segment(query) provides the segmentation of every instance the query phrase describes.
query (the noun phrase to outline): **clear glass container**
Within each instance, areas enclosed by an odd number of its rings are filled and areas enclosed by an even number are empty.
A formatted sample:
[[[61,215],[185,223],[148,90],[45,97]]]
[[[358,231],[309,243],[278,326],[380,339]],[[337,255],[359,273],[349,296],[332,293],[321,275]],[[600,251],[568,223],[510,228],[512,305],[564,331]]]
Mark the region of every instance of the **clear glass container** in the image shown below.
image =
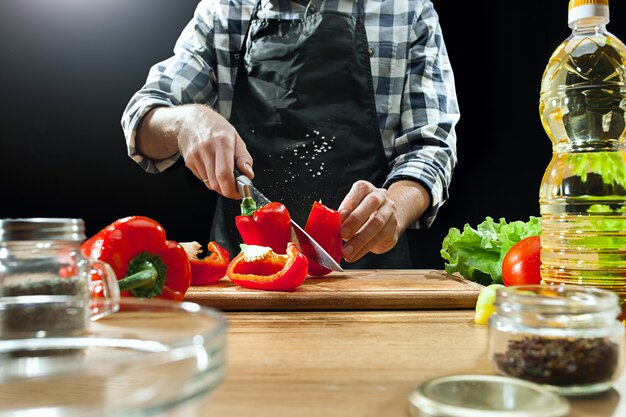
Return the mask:
[[[124,297],[120,301],[118,311],[94,321],[83,334],[72,336],[54,336],[42,338],[24,338],[0,341],[0,417],[141,417],[150,416],[191,417],[208,415],[201,408],[202,400],[219,385],[225,375],[225,349],[227,322],[220,312],[194,303]],[[15,308],[29,309],[28,303],[17,303]],[[105,300],[97,299],[93,303],[100,304]]]
[[[25,219],[0,219],[0,339],[8,339],[80,334],[86,330],[91,321],[116,311],[120,296],[115,274],[107,263],[86,258],[81,252],[79,247],[85,239],[83,220],[66,218],[29,218]],[[92,303],[92,290],[95,285],[102,285],[104,298],[102,303]]]
[[[617,318],[621,312],[618,296],[613,292],[596,288],[568,285],[532,285],[507,287],[498,290],[494,304],[496,309],[489,322],[489,357],[497,371],[501,374],[522,379],[540,384],[563,395],[584,395],[608,390],[620,374],[624,363],[625,335],[624,326]]]

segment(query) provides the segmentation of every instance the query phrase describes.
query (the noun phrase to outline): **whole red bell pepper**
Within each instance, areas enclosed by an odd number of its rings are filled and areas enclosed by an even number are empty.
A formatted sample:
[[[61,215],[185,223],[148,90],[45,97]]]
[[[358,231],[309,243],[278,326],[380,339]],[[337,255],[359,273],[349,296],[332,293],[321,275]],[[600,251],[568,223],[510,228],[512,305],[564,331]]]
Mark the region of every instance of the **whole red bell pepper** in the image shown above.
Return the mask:
[[[287,243],[291,241],[291,218],[287,209],[283,204],[276,202],[272,202],[258,209],[256,204],[252,198],[247,197],[242,200],[241,207],[242,214],[235,218],[236,226],[245,244],[271,247],[274,252],[280,254],[285,254],[287,249]]]
[[[340,262],[342,255],[342,240],[340,234],[340,230],[342,221],[341,214],[337,211],[327,207],[319,202],[314,202],[305,226],[304,230],[332,256],[335,261]],[[310,276],[322,276],[331,272],[331,270],[315,262],[309,258],[309,268],[308,272]],[[311,253],[311,249],[300,241],[301,251],[306,255]]]
[[[297,248],[294,243],[289,242],[287,246],[287,254],[276,254],[271,248],[252,245],[242,245],[242,250],[230,263],[227,270],[227,276],[234,283],[243,287],[255,289],[281,291],[293,291],[305,281],[308,269],[308,260]]]
[[[207,244],[207,247],[209,255],[201,259],[198,258],[198,255],[201,251],[201,245],[197,242],[181,242],[180,244],[185,250],[188,256],[191,268],[191,285],[198,286],[206,285],[217,281],[226,275],[226,271],[230,260],[230,253],[216,242],[212,241]]]
[[[191,269],[187,254],[181,245],[176,242],[167,240],[165,231],[161,225],[152,219],[141,216],[131,216],[116,221],[103,229],[81,245],[81,251],[85,256],[101,260],[109,264],[116,274],[122,297],[132,295],[136,297],[145,298],[155,297],[181,301],[190,285],[191,277]]]

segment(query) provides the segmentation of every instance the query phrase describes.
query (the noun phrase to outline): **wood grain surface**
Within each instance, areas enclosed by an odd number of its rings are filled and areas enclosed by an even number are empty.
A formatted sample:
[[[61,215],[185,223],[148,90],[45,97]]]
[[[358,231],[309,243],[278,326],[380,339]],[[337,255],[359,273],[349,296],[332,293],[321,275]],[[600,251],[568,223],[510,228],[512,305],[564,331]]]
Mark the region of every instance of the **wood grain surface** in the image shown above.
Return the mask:
[[[472,311],[437,311],[323,312],[228,313],[229,329],[227,347],[227,376],[220,386],[207,398],[202,400],[194,414],[190,412],[185,416],[274,417],[292,416],[303,417],[408,417],[408,395],[417,384],[431,378],[453,374],[495,374],[487,356],[488,342],[488,327],[474,324]],[[626,380],[623,374],[612,390],[600,395],[570,400],[571,410],[570,417],[626,416]]]
[[[212,307],[225,311],[240,311],[355,310],[456,309],[474,309],[481,285],[438,270],[348,270],[342,273],[334,272],[322,278],[308,278],[303,285],[293,292],[277,292],[254,290],[238,287],[226,278],[207,286],[189,288],[185,300]]]

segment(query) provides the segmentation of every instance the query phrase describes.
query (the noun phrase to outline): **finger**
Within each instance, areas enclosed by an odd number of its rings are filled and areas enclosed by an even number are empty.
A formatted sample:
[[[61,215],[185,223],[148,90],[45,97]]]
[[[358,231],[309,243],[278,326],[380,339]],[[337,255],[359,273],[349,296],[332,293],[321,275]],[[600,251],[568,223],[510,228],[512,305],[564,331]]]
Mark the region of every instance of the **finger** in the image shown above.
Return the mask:
[[[235,163],[238,169],[252,180],[254,177],[253,164],[253,160],[247,149],[245,142],[238,136],[237,137],[235,143],[235,148],[234,152],[235,156]]]
[[[352,211],[356,209],[366,195],[370,193],[374,189],[373,185],[366,181],[361,180],[354,183],[346,196],[340,205],[338,209],[342,216],[342,220],[344,220],[349,216]]]
[[[382,234],[383,230],[388,232],[394,229],[387,227],[394,214],[389,204],[385,205],[370,216],[361,229],[349,240],[343,245],[343,254],[346,259],[352,262],[362,257],[378,244],[379,240],[388,240],[388,236]]]
[[[387,199],[384,190],[375,189],[364,197],[361,202],[349,215],[342,223],[341,234],[342,239],[351,239],[354,235],[385,203]]]
[[[397,244],[397,234],[395,234],[396,227],[392,225],[390,220],[385,226],[382,231],[371,240],[359,251],[353,254],[350,262],[354,262],[360,259],[369,253],[381,254],[389,251]]]
[[[204,163],[200,162],[198,157],[192,156],[185,160],[185,164],[190,171],[201,181],[202,181],[208,189],[214,190],[215,183],[211,184],[211,179],[208,173],[212,171],[210,169],[207,173],[207,168]]]
[[[229,140],[223,140],[215,151],[215,177],[219,185],[221,194],[225,197],[235,199],[239,198],[239,194],[237,190],[233,174],[234,168],[234,147]]]
[[[378,254],[384,253],[390,250],[397,244],[399,235],[398,231],[398,227],[397,218],[393,215],[375,239],[373,239],[370,243],[369,251],[373,253]]]
[[[194,155],[194,163],[196,166],[198,171],[202,173],[203,181],[208,188],[221,194],[220,185],[215,176],[215,156],[212,148],[205,146],[199,147]]]

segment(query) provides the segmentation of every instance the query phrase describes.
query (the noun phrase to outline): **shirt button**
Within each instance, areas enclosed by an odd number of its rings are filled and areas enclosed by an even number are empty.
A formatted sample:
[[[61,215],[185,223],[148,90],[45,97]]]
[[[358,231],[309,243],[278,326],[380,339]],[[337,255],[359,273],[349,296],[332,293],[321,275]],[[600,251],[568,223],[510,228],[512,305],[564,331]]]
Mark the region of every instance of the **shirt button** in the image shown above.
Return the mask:
[[[368,53],[370,57],[372,57],[374,53],[374,51],[371,47],[369,48],[368,49]]]

